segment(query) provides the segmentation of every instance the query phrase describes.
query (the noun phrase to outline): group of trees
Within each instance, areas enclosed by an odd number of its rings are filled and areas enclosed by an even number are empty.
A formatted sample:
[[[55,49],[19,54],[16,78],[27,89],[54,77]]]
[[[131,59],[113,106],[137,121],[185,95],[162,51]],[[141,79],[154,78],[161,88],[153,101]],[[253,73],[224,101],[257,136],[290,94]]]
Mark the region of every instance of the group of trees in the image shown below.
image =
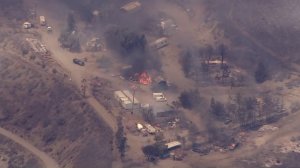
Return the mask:
[[[279,99],[268,95],[264,95],[258,98],[256,97],[245,97],[240,94],[237,94],[230,103],[226,104],[226,105],[218,101],[213,98],[211,100],[209,113],[213,116],[220,121],[232,120],[233,121],[240,124],[241,127],[252,128],[260,125],[266,123],[272,122],[273,120],[278,118],[283,111],[283,106]]]
[[[211,46],[207,46],[202,48],[196,48],[187,49],[181,53],[180,64],[181,62],[182,70],[186,77],[193,79],[197,81],[201,79],[208,80],[208,78],[204,78],[209,76],[210,72],[212,72],[212,68],[209,66],[211,59],[212,61],[215,56],[218,56],[218,58],[222,63],[219,67],[219,70],[221,73],[219,77],[223,79],[229,77],[230,73],[230,68],[228,64],[224,63],[228,55],[228,51],[227,47],[223,44],[222,44],[215,49]],[[263,62],[260,62],[254,70],[254,77],[256,82],[260,84],[264,82],[270,78],[270,74],[266,66]],[[237,78],[237,83],[241,82],[238,80],[242,78]]]
[[[144,154],[148,159],[150,161],[155,161],[156,159],[156,158],[160,157],[166,153],[167,153],[167,146],[163,143],[156,143],[152,145],[148,145],[142,148],[142,150]]]
[[[127,55],[135,52],[144,52],[146,47],[147,41],[144,34],[139,34],[135,32],[129,30],[129,29],[117,27],[113,27],[107,31],[106,34],[106,38],[108,43],[111,47],[115,49],[122,54],[125,54],[123,55],[122,56],[126,57],[130,55]]]
[[[78,33],[77,32],[76,22],[73,14],[70,13],[68,16],[67,21],[67,25],[65,29],[63,30],[62,31],[58,39],[61,45],[61,47],[66,48],[67,48],[72,52],[79,52],[81,51],[81,47]]]
[[[222,44],[215,49],[211,46],[210,45],[203,47],[186,49],[186,50],[182,52],[180,60],[183,72],[184,72],[185,76],[198,81],[200,76],[208,76],[210,71],[210,67],[209,65],[211,60],[215,59],[219,59],[223,62],[226,56],[227,48],[225,45]],[[225,69],[226,71],[226,67],[222,64],[219,68],[221,70]]]
[[[224,104],[218,101],[217,101],[213,98],[212,97],[210,104],[210,110],[209,112],[213,115],[219,120],[223,120],[228,117],[227,116],[226,110]]]
[[[147,68],[147,69],[154,68],[159,69],[160,67],[160,62],[158,58],[159,57],[153,57],[149,50],[147,48],[147,40],[145,35],[131,30],[127,28],[118,27],[116,26],[117,27],[112,27],[107,31],[105,36],[108,46],[118,52],[122,60],[132,65],[132,70],[131,68],[129,72],[130,74],[139,73]]]
[[[192,70],[192,65],[191,67],[193,60],[192,61],[192,56],[190,52],[191,51],[186,51],[182,53],[182,57],[181,57],[180,61],[182,68],[182,70],[185,76],[188,77],[189,77]]]

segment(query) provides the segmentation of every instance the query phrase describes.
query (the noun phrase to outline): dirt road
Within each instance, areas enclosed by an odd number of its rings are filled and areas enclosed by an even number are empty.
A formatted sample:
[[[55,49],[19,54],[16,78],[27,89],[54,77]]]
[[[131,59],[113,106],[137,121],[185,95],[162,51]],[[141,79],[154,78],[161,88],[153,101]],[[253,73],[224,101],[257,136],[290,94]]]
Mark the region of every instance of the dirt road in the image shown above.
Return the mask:
[[[47,49],[51,52],[51,56],[55,59],[58,64],[63,67],[67,74],[76,86],[80,89],[82,80],[87,78],[92,73],[88,69],[88,64],[82,67],[73,63],[73,58],[82,58],[86,57],[86,53],[72,53],[67,50],[60,48],[58,40],[59,34],[61,30],[59,29],[63,29],[63,24],[64,18],[57,19],[57,16],[52,16],[54,14],[45,9],[40,8],[39,10],[46,16],[48,21],[54,29],[54,33],[47,33],[45,29],[40,29],[39,32],[42,36],[43,41],[47,47]],[[89,97],[87,100],[90,105],[94,108],[98,116],[106,122],[114,132],[116,132],[117,126],[116,122],[113,116],[109,113],[107,111],[94,97]]]
[[[64,22],[66,18],[61,18],[68,15],[63,10],[57,13],[53,13],[50,9],[60,9],[62,8],[59,3],[51,3],[52,1],[48,2],[47,1],[47,5],[37,4],[38,8],[38,14],[45,15],[47,19],[47,23],[53,27],[54,31],[50,34],[45,31],[47,30],[42,28],[38,30],[41,35],[42,41],[46,44],[47,48],[51,53],[52,58],[63,68],[69,77],[69,81],[70,79],[77,87],[79,91],[81,88],[82,80],[87,78],[91,76],[94,72],[89,69],[89,63],[86,64],[86,66],[80,66],[73,63],[73,58],[85,58],[88,54],[84,52],[80,53],[72,53],[67,50],[60,48],[58,40],[59,34],[64,27],[65,26]],[[100,120],[105,122],[112,130],[115,133],[117,130],[117,123],[115,117],[105,109],[105,107],[98,102],[94,97],[87,93],[88,97],[86,100],[94,109],[97,116],[99,116]],[[115,158],[112,166],[117,168],[122,166],[119,156],[118,150],[113,150],[113,154]]]
[[[42,151],[41,151],[20,137],[2,128],[0,128],[0,134],[8,138],[18,144],[25,148],[25,149],[29,151],[34,155],[41,160],[46,168],[59,168],[59,166],[56,162],[56,161],[51,158],[45,153]]]

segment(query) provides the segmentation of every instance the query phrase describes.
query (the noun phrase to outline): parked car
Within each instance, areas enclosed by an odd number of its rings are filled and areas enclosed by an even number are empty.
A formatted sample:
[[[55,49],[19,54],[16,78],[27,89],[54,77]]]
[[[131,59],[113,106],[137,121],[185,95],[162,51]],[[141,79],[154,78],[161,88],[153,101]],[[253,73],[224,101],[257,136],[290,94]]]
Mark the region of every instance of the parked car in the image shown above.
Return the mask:
[[[192,145],[192,151],[198,153],[202,156],[204,155],[208,155],[212,149],[212,146],[209,144],[204,144],[206,143],[200,144],[196,143]]]
[[[85,62],[79,59],[75,58],[73,59],[73,63],[78,65],[83,66],[85,65]]]

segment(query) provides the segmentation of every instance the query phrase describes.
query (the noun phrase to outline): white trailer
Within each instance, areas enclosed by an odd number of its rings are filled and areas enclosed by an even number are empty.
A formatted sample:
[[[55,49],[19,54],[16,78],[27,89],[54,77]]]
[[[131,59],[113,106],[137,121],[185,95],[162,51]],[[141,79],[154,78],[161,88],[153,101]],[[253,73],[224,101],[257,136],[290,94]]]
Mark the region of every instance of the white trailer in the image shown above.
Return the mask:
[[[115,91],[114,94],[116,100],[121,104],[123,108],[128,110],[133,109],[138,109],[140,108],[140,104],[138,100],[135,98],[132,97],[134,96],[130,93],[131,92],[127,90],[124,90],[120,91]]]
[[[137,1],[133,2],[131,2],[121,7],[120,9],[125,12],[130,12],[135,11],[141,8],[141,3]]]
[[[41,26],[45,26],[46,25],[46,21],[45,16],[40,16],[39,20],[40,18],[40,24]]]
[[[23,24],[23,28],[26,29],[30,29],[32,26],[33,25],[29,22],[24,22]]]
[[[154,49],[159,49],[164,47],[168,45],[169,44],[168,39],[169,38],[163,37],[161,38],[160,38],[156,40],[150,44],[150,47]]]

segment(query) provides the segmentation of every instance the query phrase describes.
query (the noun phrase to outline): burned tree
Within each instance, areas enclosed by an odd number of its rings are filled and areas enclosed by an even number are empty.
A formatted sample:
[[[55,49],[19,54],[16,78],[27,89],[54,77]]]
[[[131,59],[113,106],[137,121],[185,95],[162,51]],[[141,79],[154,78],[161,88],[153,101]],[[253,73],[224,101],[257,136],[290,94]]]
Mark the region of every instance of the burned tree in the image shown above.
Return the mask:
[[[264,124],[269,123],[276,121],[282,117],[286,114],[283,107],[282,103],[279,98],[275,97],[270,96],[272,95],[267,94],[260,96],[252,96],[244,97],[240,94],[237,94],[234,100],[234,102],[230,103],[225,107],[227,107],[227,111],[229,111],[228,116],[234,121],[240,124],[241,127],[247,129],[254,129]]]
[[[110,28],[106,33],[106,39],[110,47],[116,49],[124,57],[128,57],[130,53],[131,54],[135,52],[139,52],[141,53],[145,52],[147,41],[144,34],[140,34],[133,32],[128,29],[124,28],[114,27],[112,28]]]
[[[218,47],[218,51],[221,57],[221,63],[222,61],[221,68],[222,68],[224,64],[224,61],[226,52],[226,48],[224,44],[222,44]]]
[[[198,90],[188,90],[190,91],[186,91],[182,92],[180,96],[179,95],[179,100],[183,108],[190,109],[194,109],[198,108],[201,102],[201,99],[200,94]]]
[[[72,8],[72,10],[76,11],[82,20],[88,23],[91,23],[94,18],[93,12],[93,8],[95,8],[95,7],[100,5],[105,1],[97,1],[93,0],[91,1],[73,0],[62,0],[62,2],[66,3],[68,6]]]
[[[255,77],[256,82],[260,84],[261,83],[265,82],[269,77],[269,74],[267,68],[266,68],[264,63],[262,62],[260,62],[257,67],[254,75]]]
[[[262,99],[263,103],[262,104],[261,110],[262,112],[261,117],[262,115],[262,120],[267,123],[271,123],[277,120],[285,114],[284,108],[282,102],[278,99],[280,98],[272,97],[269,95],[264,95]]]
[[[116,133],[116,144],[119,150],[121,158],[123,158],[125,155],[126,147],[126,143],[127,139],[124,133],[124,128],[123,126],[121,117],[120,116],[117,120],[118,124],[118,129]]]
[[[140,74],[146,70],[147,69],[160,69],[160,62],[158,59],[158,57],[154,57],[152,52],[151,54],[147,47],[147,40],[144,34],[132,31],[126,28],[115,27],[111,27],[106,33],[105,36],[108,46],[118,52],[121,59],[126,63],[132,66],[122,72],[124,77],[128,79],[136,74]]]
[[[69,49],[72,52],[79,52],[81,51],[81,47],[78,34],[76,30],[76,23],[73,14],[69,14],[67,20],[67,25],[65,29],[63,30],[62,31],[59,37],[58,41],[60,42],[61,46],[61,47]]]
[[[209,45],[204,48],[200,48],[199,51],[199,56],[205,58],[205,61],[208,65],[209,63],[209,62],[212,58],[214,51],[213,47],[210,45]]]
[[[239,112],[240,119],[240,123],[242,127],[247,127],[251,128],[255,127],[257,123],[257,119],[256,116],[258,111],[257,108],[257,102],[255,98],[251,97],[247,97],[243,99],[243,110]]]
[[[143,110],[142,113],[143,119],[147,122],[151,124],[154,123],[155,119],[155,116],[152,109],[146,109],[148,110]]]
[[[67,29],[65,29],[69,32],[75,31],[76,29],[76,22],[73,14],[70,13],[67,18]]]
[[[142,150],[144,154],[148,159],[150,161],[155,161],[156,159],[157,158],[162,156],[168,152],[167,150],[167,146],[162,143],[156,143],[152,145],[148,145],[142,148]]]
[[[226,120],[224,119],[228,118],[228,116],[226,112],[226,110],[224,106],[224,104],[220,103],[222,102],[217,101],[216,102],[214,98],[211,99],[210,108],[210,113],[214,115],[213,116],[219,120]]]
[[[186,77],[190,77],[190,75],[192,68],[192,62],[193,62],[191,53],[188,51],[184,53],[183,54],[180,61],[182,66],[182,71],[183,69],[184,74]]]

